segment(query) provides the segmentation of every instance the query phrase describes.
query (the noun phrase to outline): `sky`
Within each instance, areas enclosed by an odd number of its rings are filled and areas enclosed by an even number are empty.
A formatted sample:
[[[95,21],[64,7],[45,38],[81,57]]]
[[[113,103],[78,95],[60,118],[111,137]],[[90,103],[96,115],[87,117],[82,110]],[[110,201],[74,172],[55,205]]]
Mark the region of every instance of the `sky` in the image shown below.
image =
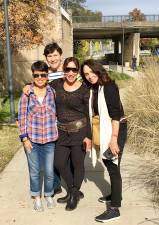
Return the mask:
[[[159,0],[87,0],[85,4],[87,7],[87,9],[89,9],[93,11],[101,11],[103,14],[103,16],[112,15],[126,15],[135,8],[137,8],[141,10],[144,14],[159,14]]]

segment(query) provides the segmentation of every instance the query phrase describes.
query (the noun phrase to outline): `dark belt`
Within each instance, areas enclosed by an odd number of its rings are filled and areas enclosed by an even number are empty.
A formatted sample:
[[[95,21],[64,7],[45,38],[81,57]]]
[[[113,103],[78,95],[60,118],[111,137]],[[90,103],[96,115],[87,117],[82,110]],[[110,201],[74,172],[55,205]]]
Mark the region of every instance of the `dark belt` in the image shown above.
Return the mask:
[[[82,118],[82,119],[74,121],[68,123],[64,123],[58,122],[57,125],[59,129],[64,131],[71,132],[77,132],[82,128],[86,126],[87,122],[86,118]]]

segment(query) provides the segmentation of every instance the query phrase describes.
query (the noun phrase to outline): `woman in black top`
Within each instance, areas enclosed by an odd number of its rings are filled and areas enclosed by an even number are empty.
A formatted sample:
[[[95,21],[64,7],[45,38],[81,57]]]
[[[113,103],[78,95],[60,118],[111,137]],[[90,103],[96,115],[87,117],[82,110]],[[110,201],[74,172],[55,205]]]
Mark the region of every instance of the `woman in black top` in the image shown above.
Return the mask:
[[[120,100],[119,91],[117,86],[114,81],[111,80],[103,66],[97,62],[91,59],[84,61],[81,67],[81,74],[84,80],[93,90],[93,110],[95,115],[101,116],[99,112],[103,107],[107,107],[108,114],[111,119],[111,125],[110,123],[111,128],[110,139],[108,147],[109,147],[111,151],[113,156],[119,158],[116,165],[113,160],[105,159],[107,158],[102,157],[103,162],[107,169],[110,177],[111,185],[111,194],[108,196],[99,198],[99,202],[104,202],[111,201],[111,207],[106,211],[102,214],[96,217],[95,220],[100,222],[104,222],[116,219],[120,217],[120,213],[118,208],[121,206],[122,194],[122,181],[120,171],[120,163],[124,146],[126,140],[127,132],[127,125],[126,120],[124,117],[124,113],[122,104]],[[103,91],[103,96],[104,102],[99,106],[99,99],[98,99],[101,88]],[[104,126],[104,125],[100,122],[100,126]],[[101,135],[107,135],[102,133]],[[103,137],[106,138],[106,136]]]
[[[50,86],[54,88],[56,92],[56,102],[58,123],[59,137],[56,147],[55,156],[55,165],[58,170],[66,183],[67,184],[68,192],[66,196],[58,199],[58,202],[61,203],[67,202],[66,210],[72,210],[76,208],[78,202],[80,197],[79,192],[82,182],[84,178],[84,161],[86,150],[91,148],[91,131],[89,115],[89,90],[86,85],[77,80],[77,76],[79,71],[79,63],[77,59],[73,57],[68,57],[70,58],[65,59],[63,66],[64,74],[64,78],[55,80],[50,83]],[[68,164],[70,159],[74,169],[74,173],[73,175]]]

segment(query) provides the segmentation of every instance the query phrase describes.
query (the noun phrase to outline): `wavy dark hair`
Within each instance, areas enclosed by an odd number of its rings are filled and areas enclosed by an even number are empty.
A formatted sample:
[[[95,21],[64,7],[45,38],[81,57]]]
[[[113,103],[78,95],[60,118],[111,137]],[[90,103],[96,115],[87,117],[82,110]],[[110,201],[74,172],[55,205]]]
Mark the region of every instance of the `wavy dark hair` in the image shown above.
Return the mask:
[[[76,65],[76,67],[78,70],[79,72],[80,68],[80,67],[78,59],[74,57],[69,57],[65,59],[63,65],[63,71],[65,72],[66,69],[69,63],[72,62]]]
[[[103,66],[103,65],[96,61],[97,60],[91,59],[87,59],[89,60],[86,60],[82,63],[81,68],[81,74],[82,78],[87,85],[90,85],[90,83],[85,77],[84,71],[83,70],[85,65],[87,65],[93,72],[94,73],[98,76],[98,83],[99,85],[103,85],[107,83],[108,82],[112,81],[108,74],[108,73]]]

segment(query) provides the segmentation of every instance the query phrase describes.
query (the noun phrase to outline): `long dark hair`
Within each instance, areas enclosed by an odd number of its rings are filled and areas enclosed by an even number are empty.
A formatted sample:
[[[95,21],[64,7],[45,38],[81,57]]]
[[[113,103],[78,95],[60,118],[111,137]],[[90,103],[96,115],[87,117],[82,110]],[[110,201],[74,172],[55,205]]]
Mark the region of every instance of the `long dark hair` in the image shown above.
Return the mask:
[[[93,72],[94,73],[98,76],[98,83],[99,85],[103,85],[107,83],[108,82],[112,81],[108,74],[108,73],[105,69],[102,64],[101,64],[95,60],[91,59],[87,59],[89,60],[85,60],[81,66],[81,75],[84,81],[87,85],[90,85],[90,83],[85,77],[85,75],[83,69],[85,65],[89,67]]]

